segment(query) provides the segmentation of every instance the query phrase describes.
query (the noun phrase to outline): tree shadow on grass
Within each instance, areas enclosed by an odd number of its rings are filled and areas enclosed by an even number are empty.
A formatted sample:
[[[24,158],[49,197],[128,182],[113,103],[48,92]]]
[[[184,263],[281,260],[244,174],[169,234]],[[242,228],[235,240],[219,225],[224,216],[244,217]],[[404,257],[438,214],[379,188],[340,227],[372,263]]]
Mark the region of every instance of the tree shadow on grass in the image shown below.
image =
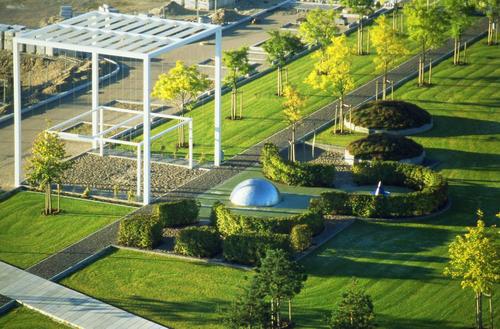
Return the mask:
[[[475,171],[483,171],[498,170],[500,161],[500,154],[492,154],[471,152],[438,148],[425,148],[425,149],[428,156],[434,159],[438,159],[440,162],[438,169],[457,169]]]
[[[402,317],[395,317],[389,316],[385,314],[376,314],[376,320],[377,326],[387,329],[433,329],[439,328],[440,329],[456,329],[473,328],[473,326],[469,326],[446,320],[420,319],[410,319]]]
[[[417,136],[426,137],[448,137],[472,135],[477,135],[500,134],[500,123],[496,121],[491,121],[449,116],[437,115],[433,115],[434,127],[430,131]]]

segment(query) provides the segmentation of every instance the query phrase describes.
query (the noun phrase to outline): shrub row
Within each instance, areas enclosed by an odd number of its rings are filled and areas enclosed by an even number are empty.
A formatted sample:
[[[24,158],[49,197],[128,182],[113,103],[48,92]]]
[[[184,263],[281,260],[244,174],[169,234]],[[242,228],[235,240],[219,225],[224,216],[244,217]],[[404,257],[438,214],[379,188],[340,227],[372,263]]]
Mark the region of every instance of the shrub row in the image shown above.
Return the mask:
[[[324,228],[324,219],[322,213],[318,211],[311,211],[309,210],[302,214],[295,215],[284,217],[270,217],[262,218],[240,215],[232,213],[226,206],[221,203],[216,203],[213,207],[212,217],[213,225],[215,225],[222,236],[228,236],[233,234],[248,233],[269,233],[290,234],[294,226],[303,224],[308,226],[314,236],[321,233]]]
[[[161,240],[164,227],[175,227],[193,224],[198,221],[199,207],[198,203],[194,200],[190,199],[186,199],[173,202],[162,203],[156,204],[151,214],[141,213],[134,214],[121,221],[118,236],[118,243],[122,245],[139,248],[151,249],[157,246]]]
[[[293,249],[298,252],[302,252],[310,247],[312,243],[312,230],[306,225],[303,224],[299,225],[295,225],[292,229],[290,237],[290,242]]]
[[[387,197],[364,194],[353,194],[341,191],[332,191],[323,193],[319,199],[313,202],[312,208],[327,214],[355,215],[365,217],[406,217],[427,215],[436,211],[445,205],[448,199],[447,188],[447,182],[440,174],[422,166],[392,162],[359,163],[353,167],[353,178],[359,185],[375,184],[380,181],[387,185],[404,186],[417,190],[414,192]]]
[[[381,129],[396,130],[420,127],[431,122],[431,115],[426,111],[414,104],[402,101],[384,100],[379,101],[375,101],[364,104],[359,108],[353,111],[352,116],[352,121],[355,125],[371,129]]]
[[[204,227],[189,227],[182,230],[176,238],[175,248],[175,252],[183,255],[195,257],[211,257],[221,252],[222,246],[222,241],[216,229],[213,227],[202,226]]]
[[[289,161],[283,159],[279,153],[279,149],[274,144],[266,143],[262,150],[260,159],[264,176],[272,181],[295,186],[308,186],[327,187],[333,185],[335,174],[335,167],[332,165],[312,163],[296,163]]]
[[[264,255],[268,249],[282,249],[288,252],[292,251],[290,244],[289,236],[285,234],[267,233],[240,233],[226,236],[223,242],[223,255],[226,260],[242,264],[251,265],[257,264]]]
[[[128,217],[121,221],[118,236],[118,243],[125,246],[149,249],[155,248],[161,240],[162,236],[163,225],[158,216],[147,214],[141,214],[137,213]]]
[[[160,203],[155,205],[155,212],[160,219],[163,223],[164,227],[176,227],[190,225],[195,223],[198,221],[199,209],[199,205],[197,201],[193,199],[184,199],[177,201]]]
[[[416,157],[421,155],[423,151],[423,147],[411,139],[401,136],[382,133],[383,134],[371,134],[365,137],[352,142],[347,147],[349,153],[359,159],[366,160],[389,160],[396,161]]]

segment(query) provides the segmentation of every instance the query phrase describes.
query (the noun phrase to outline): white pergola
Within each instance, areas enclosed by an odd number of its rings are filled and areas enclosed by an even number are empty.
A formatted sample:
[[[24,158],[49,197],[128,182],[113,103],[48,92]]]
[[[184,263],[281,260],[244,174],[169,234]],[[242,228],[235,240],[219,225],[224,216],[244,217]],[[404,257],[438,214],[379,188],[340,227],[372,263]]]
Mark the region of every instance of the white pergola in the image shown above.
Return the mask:
[[[143,110],[142,114],[143,132],[142,157],[143,181],[143,202],[148,205],[151,200],[151,137],[150,133],[151,117],[151,86],[150,65],[152,59],[180,47],[207,38],[215,33],[215,77],[214,166],[220,166],[222,157],[221,150],[221,56],[222,28],[217,25],[196,23],[140,16],[93,11],[67,20],[16,36],[13,40],[14,117],[15,167],[15,185],[20,186],[22,182],[21,111],[20,44],[33,45],[88,53],[92,54],[92,135],[90,139],[94,148],[106,142],[100,121],[100,112],[104,108],[99,105],[99,55],[115,56],[143,60]]]

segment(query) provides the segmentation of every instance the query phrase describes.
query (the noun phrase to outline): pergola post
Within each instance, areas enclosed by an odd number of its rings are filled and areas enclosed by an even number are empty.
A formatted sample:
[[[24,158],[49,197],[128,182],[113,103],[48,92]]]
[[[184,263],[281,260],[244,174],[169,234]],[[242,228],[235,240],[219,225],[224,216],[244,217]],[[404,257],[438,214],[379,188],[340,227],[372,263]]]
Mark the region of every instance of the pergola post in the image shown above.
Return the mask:
[[[221,78],[222,44],[222,31],[223,30],[219,29],[216,31],[215,62],[215,107],[214,128],[215,132],[214,141],[214,166],[220,166],[222,161],[221,136]]]
[[[141,189],[142,173],[141,158],[142,160],[141,151],[141,144],[139,144],[137,148],[137,172],[136,193],[138,197],[141,195]]]
[[[150,184],[151,180],[150,173],[150,105],[150,86],[151,82],[150,75],[150,60],[148,57],[143,60],[143,131],[143,147],[144,145],[143,154],[144,163],[143,168],[143,201],[144,205],[150,204],[150,192],[151,188]]]
[[[14,105],[14,161],[15,165],[14,172],[14,183],[15,187],[19,187],[21,184],[22,168],[21,137],[21,111],[22,113],[21,95],[20,56],[18,43],[14,37],[13,42],[13,63]]]
[[[188,165],[189,169],[192,169],[193,167],[193,122],[191,118],[188,123],[189,131],[189,152],[188,156],[189,158],[188,162],[189,161]]]
[[[99,54],[96,52],[92,52],[92,111],[93,109],[92,116],[92,135],[95,136],[100,132],[99,129]],[[97,149],[97,142],[95,138],[92,144],[93,149]],[[102,150],[103,142],[102,144],[102,137],[100,143]]]

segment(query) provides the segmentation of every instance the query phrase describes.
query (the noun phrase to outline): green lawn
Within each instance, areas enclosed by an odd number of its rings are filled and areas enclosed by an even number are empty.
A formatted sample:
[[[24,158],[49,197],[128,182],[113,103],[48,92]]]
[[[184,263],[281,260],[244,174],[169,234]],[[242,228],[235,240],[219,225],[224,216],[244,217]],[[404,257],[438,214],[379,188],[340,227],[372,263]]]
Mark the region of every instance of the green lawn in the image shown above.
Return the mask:
[[[21,192],[0,203],[0,260],[22,268],[26,268],[40,261],[50,255],[76,242],[130,212],[132,208],[103,203],[67,198],[61,198],[62,213],[54,216],[43,216],[41,212],[44,202],[44,194],[29,192]]]
[[[114,305],[172,328],[221,328],[219,309],[227,306],[234,297],[246,283],[244,278],[252,272],[198,262],[190,262],[164,256],[160,256],[131,251],[119,250],[65,279],[61,283],[69,287],[98,298],[103,301]]]
[[[332,129],[328,128],[316,135],[316,143],[321,144],[333,145],[338,146],[345,147],[353,141],[357,140],[366,136],[366,134],[355,132],[348,131],[348,133],[340,134],[334,134]]]
[[[5,314],[0,316],[0,328],[7,329],[26,329],[30,328],[43,329],[62,329],[69,328],[64,325],[54,321],[51,319],[37,312],[31,310],[25,307],[19,306]]]
[[[236,121],[224,119],[222,126],[222,147],[226,159],[235,155],[275,133],[287,126],[282,113],[282,106],[283,98],[276,96],[276,72],[272,72],[239,88],[243,93],[244,108],[243,113],[244,119]],[[306,104],[303,111],[305,116],[332,102],[333,98],[331,92],[323,92],[313,89],[303,82],[312,69],[316,60],[312,59],[311,53],[287,65],[290,83],[296,85],[298,89],[306,98]],[[194,128],[194,148],[195,160],[199,159],[203,152],[207,160],[212,158],[213,148],[214,103],[210,102],[195,109],[188,114],[193,118]],[[375,78],[378,74],[373,63],[374,56],[372,48],[371,55],[353,56],[353,74],[357,87]],[[152,143],[152,151],[160,152],[163,144],[167,153],[171,156],[177,140],[176,133],[170,133]],[[230,110],[230,94],[225,94],[222,99],[222,118],[229,116]],[[406,44],[411,53],[415,54],[418,50],[417,44],[407,39]],[[167,123],[152,130],[152,134],[158,133],[173,123]],[[349,43],[354,47],[356,42],[356,32],[349,36]],[[180,149],[176,156],[183,156],[185,151]],[[402,62],[409,57],[400,57],[397,62]]]
[[[309,277],[304,290],[294,301],[296,320],[299,328],[324,328],[323,319],[337,301],[341,291],[353,277],[357,277],[373,298],[377,317],[377,328],[397,329],[432,328],[470,328],[473,323],[474,302],[472,292],[461,290],[459,282],[442,277],[442,272],[447,260],[447,245],[456,235],[465,232],[465,225],[474,225],[476,208],[480,207],[484,210],[489,223],[497,221],[494,216],[500,209],[499,197],[500,184],[500,47],[486,47],[483,40],[469,49],[471,65],[453,68],[449,59],[434,69],[434,87],[418,89],[414,80],[397,91],[397,98],[415,102],[434,115],[435,128],[415,139],[426,148],[430,157],[439,161],[438,169],[449,179],[452,209],[438,218],[402,223],[358,222],[302,261]],[[214,310],[233,296],[245,273],[217,266],[210,266],[127,252],[119,252],[103,259],[65,280],[64,284],[175,328],[207,328],[220,327]],[[500,313],[496,312],[495,324],[500,325]],[[496,293],[494,303],[498,305],[500,298]]]

